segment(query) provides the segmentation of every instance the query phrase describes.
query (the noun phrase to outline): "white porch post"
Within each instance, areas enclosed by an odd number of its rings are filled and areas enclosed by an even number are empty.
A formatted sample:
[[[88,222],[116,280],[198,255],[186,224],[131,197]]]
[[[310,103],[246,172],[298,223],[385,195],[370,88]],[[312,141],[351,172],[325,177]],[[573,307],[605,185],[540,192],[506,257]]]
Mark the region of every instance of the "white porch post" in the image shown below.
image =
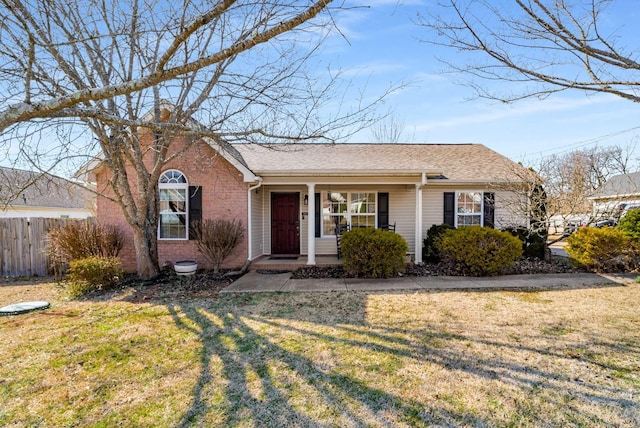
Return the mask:
[[[422,263],[422,245],[423,223],[423,211],[422,184],[416,184],[416,214],[415,237],[415,257],[414,264]]]
[[[315,226],[316,222],[315,215],[316,210],[315,207],[315,183],[307,183],[308,203],[307,207],[308,211],[308,229],[307,233],[308,237],[307,265],[316,265],[315,254]]]

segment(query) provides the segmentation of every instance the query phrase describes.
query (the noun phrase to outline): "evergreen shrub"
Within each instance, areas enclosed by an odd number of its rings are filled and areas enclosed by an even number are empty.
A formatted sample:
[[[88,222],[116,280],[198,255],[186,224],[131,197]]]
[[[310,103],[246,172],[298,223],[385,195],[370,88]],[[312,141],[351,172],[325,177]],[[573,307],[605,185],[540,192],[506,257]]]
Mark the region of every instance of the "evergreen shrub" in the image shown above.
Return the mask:
[[[634,267],[638,245],[619,228],[605,227],[606,228],[587,227],[583,227],[574,232],[567,240],[566,251],[573,260],[584,267],[601,272],[612,272]]]
[[[443,262],[451,264],[454,270],[461,274],[475,276],[484,276],[495,275],[507,268],[513,266],[515,262],[522,257],[522,242],[508,232],[480,226],[466,226],[456,229],[447,230],[438,242],[438,246]]]
[[[424,240],[423,253],[423,261],[431,263],[439,263],[441,259],[440,254],[440,250],[438,249],[437,242],[447,230],[454,229],[454,227],[443,223],[439,225],[433,225],[428,229],[426,237]]]
[[[123,277],[123,272],[121,268],[119,259],[115,257],[100,257],[93,256],[69,261],[69,270],[65,284],[65,288],[70,297],[75,298],[79,297],[91,291],[110,288],[119,282]]]
[[[355,228],[341,236],[341,242],[343,258],[343,266],[346,271],[359,277],[382,278],[387,278],[396,275],[406,267],[405,256],[408,251],[408,246],[403,237],[393,232],[370,228]]]

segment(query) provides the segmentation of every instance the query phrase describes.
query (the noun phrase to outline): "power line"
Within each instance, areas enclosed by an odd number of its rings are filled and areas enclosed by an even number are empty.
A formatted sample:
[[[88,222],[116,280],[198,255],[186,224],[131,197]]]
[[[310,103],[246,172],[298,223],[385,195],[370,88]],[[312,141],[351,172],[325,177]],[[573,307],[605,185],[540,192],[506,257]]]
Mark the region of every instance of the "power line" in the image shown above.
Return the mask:
[[[556,152],[553,154],[560,154],[568,152],[576,149],[577,148],[600,142],[600,141],[627,133],[636,130],[640,130],[640,125],[633,127],[627,129],[584,140],[569,144],[562,147],[560,149],[556,148],[547,149],[529,154],[535,156],[539,155],[539,159],[540,158],[544,157],[543,153]]]

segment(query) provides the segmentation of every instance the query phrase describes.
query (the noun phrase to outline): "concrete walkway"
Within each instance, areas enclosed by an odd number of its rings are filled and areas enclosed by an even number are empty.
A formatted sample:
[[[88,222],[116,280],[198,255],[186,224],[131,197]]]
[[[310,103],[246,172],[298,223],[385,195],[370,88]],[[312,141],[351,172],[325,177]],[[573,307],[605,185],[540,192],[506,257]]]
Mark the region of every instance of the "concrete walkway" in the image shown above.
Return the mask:
[[[353,291],[433,290],[438,289],[495,289],[528,288],[532,289],[554,287],[579,288],[600,285],[621,285],[635,283],[636,275],[601,275],[589,273],[518,275],[479,278],[473,277],[455,277],[439,276],[417,277],[401,277],[389,279],[369,279],[351,278],[329,279],[291,279],[291,273],[282,273],[274,274],[251,271],[221,291],[221,293],[268,292]]]

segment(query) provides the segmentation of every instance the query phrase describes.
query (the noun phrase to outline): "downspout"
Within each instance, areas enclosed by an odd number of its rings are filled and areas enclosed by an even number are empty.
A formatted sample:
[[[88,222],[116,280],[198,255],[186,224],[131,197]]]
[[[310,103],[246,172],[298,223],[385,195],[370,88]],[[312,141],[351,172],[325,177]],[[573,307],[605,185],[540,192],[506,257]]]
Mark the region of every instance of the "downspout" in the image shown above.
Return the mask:
[[[248,206],[247,218],[248,222],[247,224],[248,252],[247,263],[251,261],[252,255],[252,201],[251,192],[257,189],[262,186],[262,181],[263,181],[262,177],[256,176],[257,184],[248,188],[247,197],[248,195]]]
[[[415,239],[414,264],[422,264],[422,246],[423,224],[423,200],[422,189],[426,186],[427,182],[427,177],[424,171],[421,176],[421,183],[416,185],[416,216]]]

